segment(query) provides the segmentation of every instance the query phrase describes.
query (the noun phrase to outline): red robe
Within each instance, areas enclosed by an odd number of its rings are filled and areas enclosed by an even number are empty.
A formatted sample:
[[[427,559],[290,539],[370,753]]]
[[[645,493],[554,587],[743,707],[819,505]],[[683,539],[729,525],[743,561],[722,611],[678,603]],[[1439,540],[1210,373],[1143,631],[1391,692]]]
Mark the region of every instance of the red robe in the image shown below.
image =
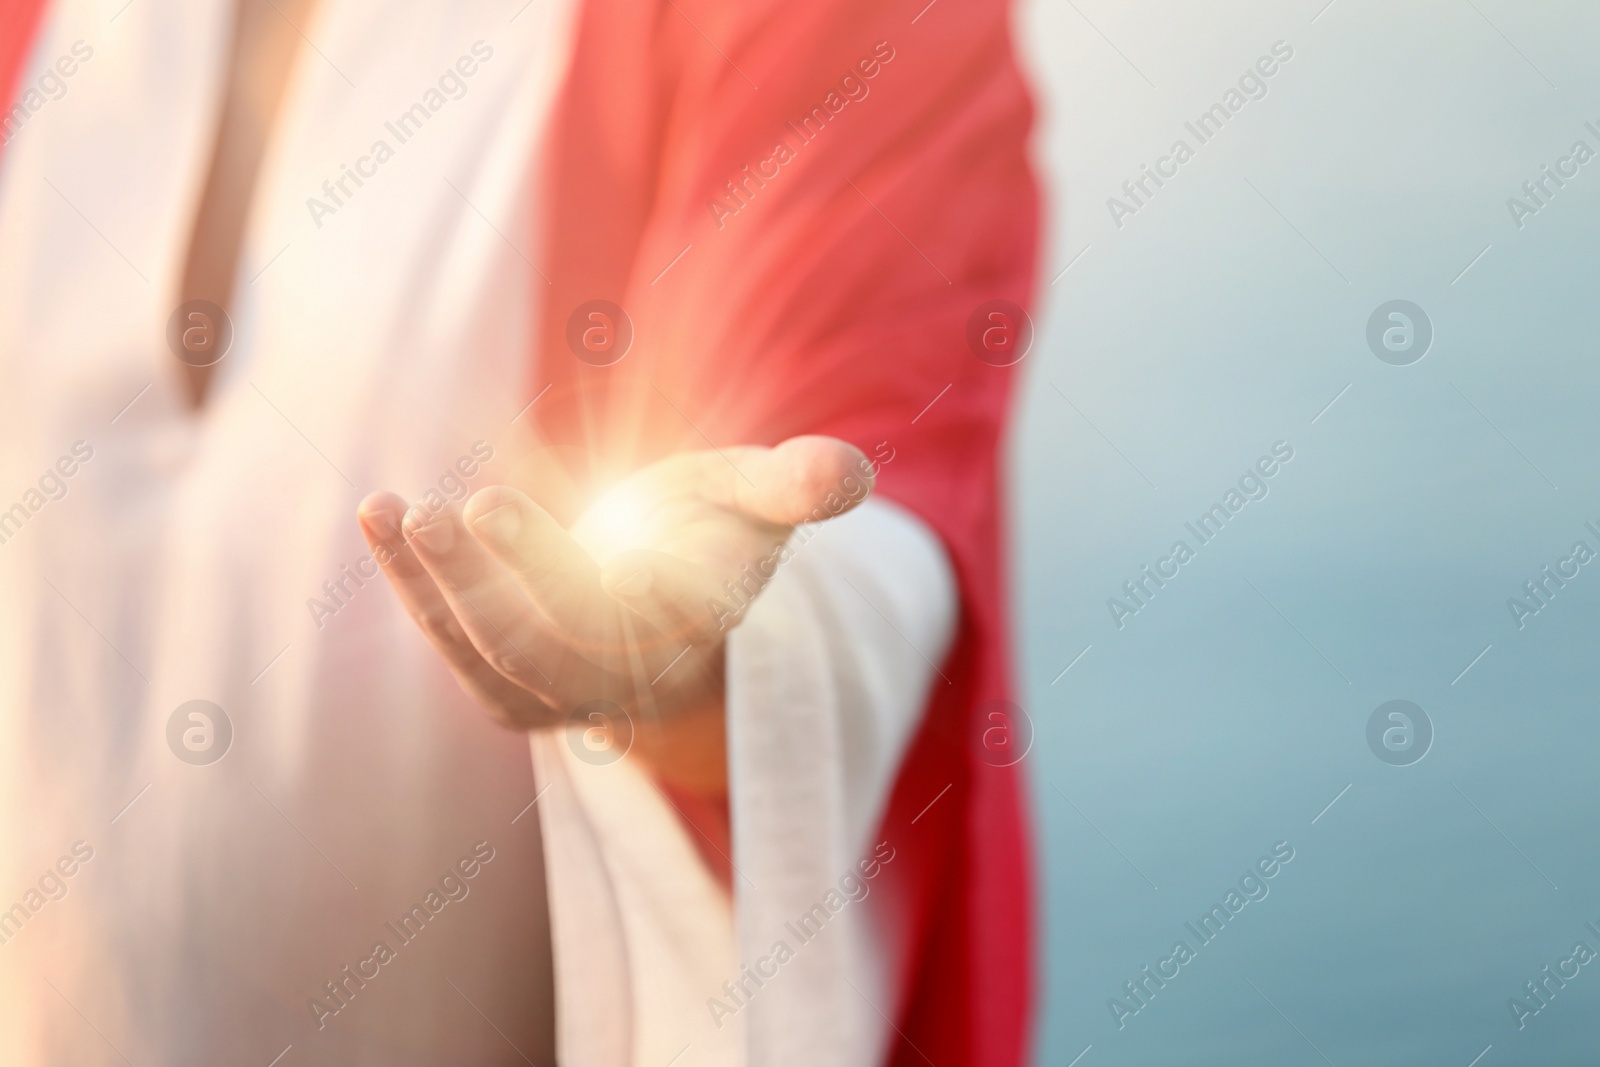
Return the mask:
[[[15,94],[22,66],[28,59],[36,29],[45,5],[43,0],[0,0],[0,100],[5,102],[7,112],[17,102]],[[14,122],[6,128],[15,131]],[[0,140],[7,136],[0,133]]]
[[[841,436],[875,457],[892,448],[877,488],[937,531],[954,564],[962,592],[960,632],[898,780],[881,835],[896,847],[894,902],[906,910],[911,932],[898,961],[908,1000],[889,1013],[901,1032],[891,1063],[1014,1067],[1025,1059],[1032,992],[1032,894],[1021,774],[981,759],[978,706],[1011,695],[997,457],[1013,373],[977,359],[967,344],[968,317],[992,298],[1027,304],[1033,286],[1038,220],[1036,189],[1026,154],[1032,107],[1012,54],[1007,6],[980,0],[835,0],[730,4],[701,0],[586,0],[571,72],[555,119],[544,191],[544,370],[558,385],[535,409],[548,436],[591,453],[600,465],[627,467],[669,449],[774,442],[804,432]],[[591,367],[568,350],[568,320],[574,309],[595,298],[618,303],[633,322],[633,348],[613,366]]]
[[[731,4],[699,0],[582,0],[572,65],[556,109],[539,185],[540,240],[532,254],[545,323],[535,374],[554,381],[533,412],[579,479],[603,478],[675,449],[776,441],[813,432],[850,440],[879,462],[878,490],[915,513],[942,538],[962,590],[959,632],[898,778],[880,835],[898,850],[871,899],[897,910],[900,1005],[881,1006],[896,1023],[892,1065],[1015,1067],[1026,1058],[1032,998],[1033,915],[1027,823],[1020,770],[983,759],[980,706],[1011,697],[998,450],[1014,373],[976,358],[968,343],[969,318],[987,300],[1027,304],[1033,287],[1039,208],[1025,149],[1033,110],[1012,54],[1007,6],[972,0],[820,0]],[[609,367],[579,360],[567,337],[574,309],[595,299],[623,307],[634,333],[628,353]],[[43,0],[0,0],[0,89],[12,98]]]

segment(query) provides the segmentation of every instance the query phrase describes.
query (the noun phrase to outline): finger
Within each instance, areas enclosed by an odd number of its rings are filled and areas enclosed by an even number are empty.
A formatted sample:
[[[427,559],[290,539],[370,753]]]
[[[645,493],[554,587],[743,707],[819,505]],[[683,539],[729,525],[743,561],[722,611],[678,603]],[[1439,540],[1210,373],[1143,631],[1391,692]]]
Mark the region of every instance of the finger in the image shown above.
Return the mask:
[[[438,651],[464,690],[504,724],[526,729],[543,723],[550,715],[543,703],[493,669],[474,647],[434,581],[403,537],[401,520],[406,508],[404,500],[393,493],[375,493],[364,499],[357,510],[361,531],[391,586],[430,644]]]
[[[854,508],[871,492],[874,482],[873,466],[859,449],[839,439],[822,436],[802,436],[789,439],[772,448],[747,447],[708,452],[684,453],[662,461],[650,470],[679,491],[691,492],[712,503],[768,523],[789,526],[832,518]]]
[[[470,536],[452,508],[434,514],[421,507],[411,507],[401,525],[412,548],[473,645],[492,668],[529,692],[552,694],[555,678],[566,673],[572,658],[561,642],[544,628],[538,614],[502,567]]]
[[[615,648],[620,638],[616,608],[602,593],[599,564],[551,515],[520,491],[506,486],[491,486],[474,493],[463,510],[466,527],[534,605],[553,628],[568,636],[579,648]]]

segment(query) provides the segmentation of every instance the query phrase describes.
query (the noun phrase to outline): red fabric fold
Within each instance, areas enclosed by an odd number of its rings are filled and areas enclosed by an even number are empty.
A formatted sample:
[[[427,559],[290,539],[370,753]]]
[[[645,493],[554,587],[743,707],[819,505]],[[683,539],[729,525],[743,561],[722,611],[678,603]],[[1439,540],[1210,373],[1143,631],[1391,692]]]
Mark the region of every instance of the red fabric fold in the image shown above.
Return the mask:
[[[1032,889],[1021,773],[983,759],[977,708],[1011,696],[997,453],[1014,374],[977,358],[966,342],[968,321],[979,304],[998,299],[1026,306],[1033,287],[1039,207],[1026,149],[1032,105],[1013,58],[1006,5],[966,0],[814,0],[810,4],[721,4],[708,0],[587,0],[551,134],[542,186],[544,341],[539,365],[555,386],[536,409],[545,435],[600,481],[674,450],[777,441],[803,432],[840,436],[882,461],[878,490],[922,517],[940,536],[955,566],[962,594],[960,631],[893,793],[881,835],[897,849],[890,894],[910,935],[899,951],[906,1003],[884,1007],[900,1029],[891,1063],[1013,1067],[1025,1059],[1032,992]],[[611,366],[575,354],[567,329],[574,310],[595,299],[619,304],[632,323],[632,348]]]
[[[0,101],[5,101],[7,113],[18,105],[17,82],[34,42],[39,21],[47,0],[0,0]],[[0,135],[0,146],[14,136],[20,124],[7,120]],[[7,116],[0,115],[0,120],[5,120]]]

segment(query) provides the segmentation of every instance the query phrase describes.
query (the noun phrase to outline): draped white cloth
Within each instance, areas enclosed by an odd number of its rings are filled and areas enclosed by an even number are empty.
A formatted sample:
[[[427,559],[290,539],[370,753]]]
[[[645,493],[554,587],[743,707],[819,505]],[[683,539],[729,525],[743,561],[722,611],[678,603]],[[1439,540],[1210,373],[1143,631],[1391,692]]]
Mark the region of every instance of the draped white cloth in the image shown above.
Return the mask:
[[[820,1063],[859,1067],[881,1062],[896,992],[881,962],[894,914],[864,905],[895,844],[873,838],[891,784],[953,630],[955,591],[948,563],[926,527],[894,505],[872,501],[823,527],[797,531],[792,554],[730,637],[728,672],[730,807],[733,817],[733,901],[713,881],[686,826],[631,762],[593,763],[573,735],[535,738],[535,764],[549,791],[540,801],[549,869],[562,1062],[612,1067],[670,1063],[804,1067]]]
[[[600,768],[575,759],[569,738],[535,738],[536,778],[521,737],[493,727],[458,690],[370,567],[352,516],[362,494],[386,486],[411,497],[497,481],[540,376],[529,364],[528,295],[539,282],[528,231],[532,155],[570,44],[571,1],[321,0],[258,184],[232,309],[235,340],[201,413],[187,411],[165,337],[216,118],[230,26],[227,0],[62,2],[49,11],[25,83],[82,41],[93,52],[0,156],[0,516],[0,717],[0,1061],[9,1064],[421,1063],[520,1064],[549,1032],[537,962],[554,939],[561,1060],[568,1064],[872,1063],[892,999],[862,907],[850,903],[738,1010],[714,1020],[707,1003],[858,863],[955,616],[948,566],[928,530],[894,507],[871,503],[801,549],[735,635],[728,659],[735,899],[711,880],[682,823],[630,760]],[[221,760],[199,767],[176,758],[167,738],[173,709],[198,698],[223,708],[234,737]],[[552,929],[547,936],[541,887],[548,876]]]

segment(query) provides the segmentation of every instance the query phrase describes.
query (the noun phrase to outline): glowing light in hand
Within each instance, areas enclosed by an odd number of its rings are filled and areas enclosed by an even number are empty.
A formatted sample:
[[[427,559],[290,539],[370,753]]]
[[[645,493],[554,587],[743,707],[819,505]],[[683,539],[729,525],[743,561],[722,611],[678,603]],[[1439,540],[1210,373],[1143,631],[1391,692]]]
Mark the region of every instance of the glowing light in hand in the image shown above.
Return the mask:
[[[643,494],[635,487],[624,484],[603,493],[573,527],[573,535],[597,561],[604,562],[625,551],[649,546],[651,540],[648,528],[650,510]]]

